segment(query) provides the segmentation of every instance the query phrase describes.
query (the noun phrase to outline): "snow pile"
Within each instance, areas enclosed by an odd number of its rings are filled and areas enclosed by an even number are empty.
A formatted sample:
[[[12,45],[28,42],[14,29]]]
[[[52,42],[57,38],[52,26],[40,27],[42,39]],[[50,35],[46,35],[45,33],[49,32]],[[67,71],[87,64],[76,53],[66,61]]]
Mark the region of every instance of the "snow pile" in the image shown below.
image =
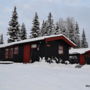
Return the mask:
[[[42,62],[38,62],[31,64],[16,64],[18,63],[10,64],[0,64],[0,90],[90,90],[90,87],[86,87],[90,85],[90,66],[86,65],[81,68],[75,68],[76,65],[71,65],[59,64],[51,63],[53,64],[45,63],[44,61]]]
[[[11,61],[0,61],[0,64],[13,64],[15,62]]]

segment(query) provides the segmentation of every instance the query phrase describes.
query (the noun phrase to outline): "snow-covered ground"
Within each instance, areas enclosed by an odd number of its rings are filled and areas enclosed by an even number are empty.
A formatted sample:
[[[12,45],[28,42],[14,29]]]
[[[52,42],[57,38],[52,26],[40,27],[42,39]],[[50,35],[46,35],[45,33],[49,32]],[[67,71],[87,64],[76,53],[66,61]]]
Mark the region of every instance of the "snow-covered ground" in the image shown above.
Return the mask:
[[[79,68],[75,68],[76,65],[72,65],[56,64],[50,64],[43,62],[35,62],[37,63],[29,64],[22,64],[18,63],[8,64],[0,64],[0,90],[90,90],[90,66],[88,65],[84,65],[83,67]]]

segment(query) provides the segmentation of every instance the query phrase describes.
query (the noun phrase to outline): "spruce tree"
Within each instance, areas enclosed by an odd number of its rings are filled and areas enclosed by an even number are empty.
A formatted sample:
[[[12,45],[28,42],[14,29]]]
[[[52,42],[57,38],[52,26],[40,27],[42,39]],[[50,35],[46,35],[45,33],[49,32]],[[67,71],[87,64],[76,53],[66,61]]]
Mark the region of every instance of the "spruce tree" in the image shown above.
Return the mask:
[[[40,34],[41,32],[41,36],[46,36],[47,34],[47,21],[44,21],[44,19],[42,24]]]
[[[11,20],[9,23],[8,34],[8,43],[18,41],[20,40],[20,32],[18,20],[18,15],[17,14],[16,7],[14,7],[14,9]]]
[[[45,28],[45,23],[43,19],[42,25],[40,31],[40,36],[44,36]]]
[[[57,21],[55,28],[55,34],[58,35],[60,30],[59,27],[59,25]]]
[[[31,36],[29,37],[34,38],[41,36],[40,35],[40,28],[39,23],[40,25],[39,20],[37,13],[35,13],[35,16],[33,21],[33,25],[31,31]]]
[[[4,43],[3,38],[3,34],[1,34],[0,37],[0,44],[3,44]]]
[[[73,18],[67,18],[67,28],[68,34],[68,38],[75,43],[75,22]]]
[[[66,21],[65,21],[61,18],[59,21],[59,34],[63,34],[63,35],[67,36],[68,34],[66,27]]]
[[[81,43],[81,47],[84,48],[88,48],[88,44],[86,38],[85,32],[83,28],[82,38]]]
[[[46,31],[48,36],[51,35],[55,34],[55,30],[54,21],[52,18],[52,14],[50,12],[48,17],[46,29],[48,31]]]
[[[25,24],[23,23],[21,27],[21,31],[20,34],[21,40],[27,39],[27,36]]]
[[[77,46],[77,48],[80,48],[80,37],[79,26],[77,22],[76,21],[75,32],[75,42]]]

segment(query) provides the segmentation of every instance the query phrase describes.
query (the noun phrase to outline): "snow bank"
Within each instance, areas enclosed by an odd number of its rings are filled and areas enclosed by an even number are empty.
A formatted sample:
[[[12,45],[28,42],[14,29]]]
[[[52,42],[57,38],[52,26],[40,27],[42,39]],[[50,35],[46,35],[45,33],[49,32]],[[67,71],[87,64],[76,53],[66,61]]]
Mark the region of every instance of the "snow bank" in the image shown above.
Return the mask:
[[[15,62],[11,61],[0,61],[0,64],[13,64]]]
[[[35,62],[37,63],[29,64],[10,64],[6,65],[4,64],[0,64],[0,90],[90,90],[90,87],[86,87],[86,85],[90,85],[90,66],[86,65],[81,68],[75,68],[76,65],[71,65],[57,64],[53,63],[55,64],[50,64],[43,62]]]

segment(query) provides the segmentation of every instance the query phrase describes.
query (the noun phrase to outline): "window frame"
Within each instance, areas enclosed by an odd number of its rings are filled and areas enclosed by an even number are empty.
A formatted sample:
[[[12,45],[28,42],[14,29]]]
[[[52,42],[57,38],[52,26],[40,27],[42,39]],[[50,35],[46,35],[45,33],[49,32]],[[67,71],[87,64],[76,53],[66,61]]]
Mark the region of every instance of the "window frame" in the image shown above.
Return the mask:
[[[58,54],[60,55],[64,54],[64,47],[61,45],[59,45],[58,48]]]
[[[17,46],[15,47],[14,48],[13,53],[14,55],[18,55],[19,51],[19,47]]]
[[[13,48],[10,48],[9,53],[10,51],[9,56],[11,58],[13,58]]]
[[[5,59],[8,59],[9,57],[9,49],[7,47],[5,50]]]
[[[31,47],[32,49],[36,49],[37,48],[37,44],[32,44]]]

